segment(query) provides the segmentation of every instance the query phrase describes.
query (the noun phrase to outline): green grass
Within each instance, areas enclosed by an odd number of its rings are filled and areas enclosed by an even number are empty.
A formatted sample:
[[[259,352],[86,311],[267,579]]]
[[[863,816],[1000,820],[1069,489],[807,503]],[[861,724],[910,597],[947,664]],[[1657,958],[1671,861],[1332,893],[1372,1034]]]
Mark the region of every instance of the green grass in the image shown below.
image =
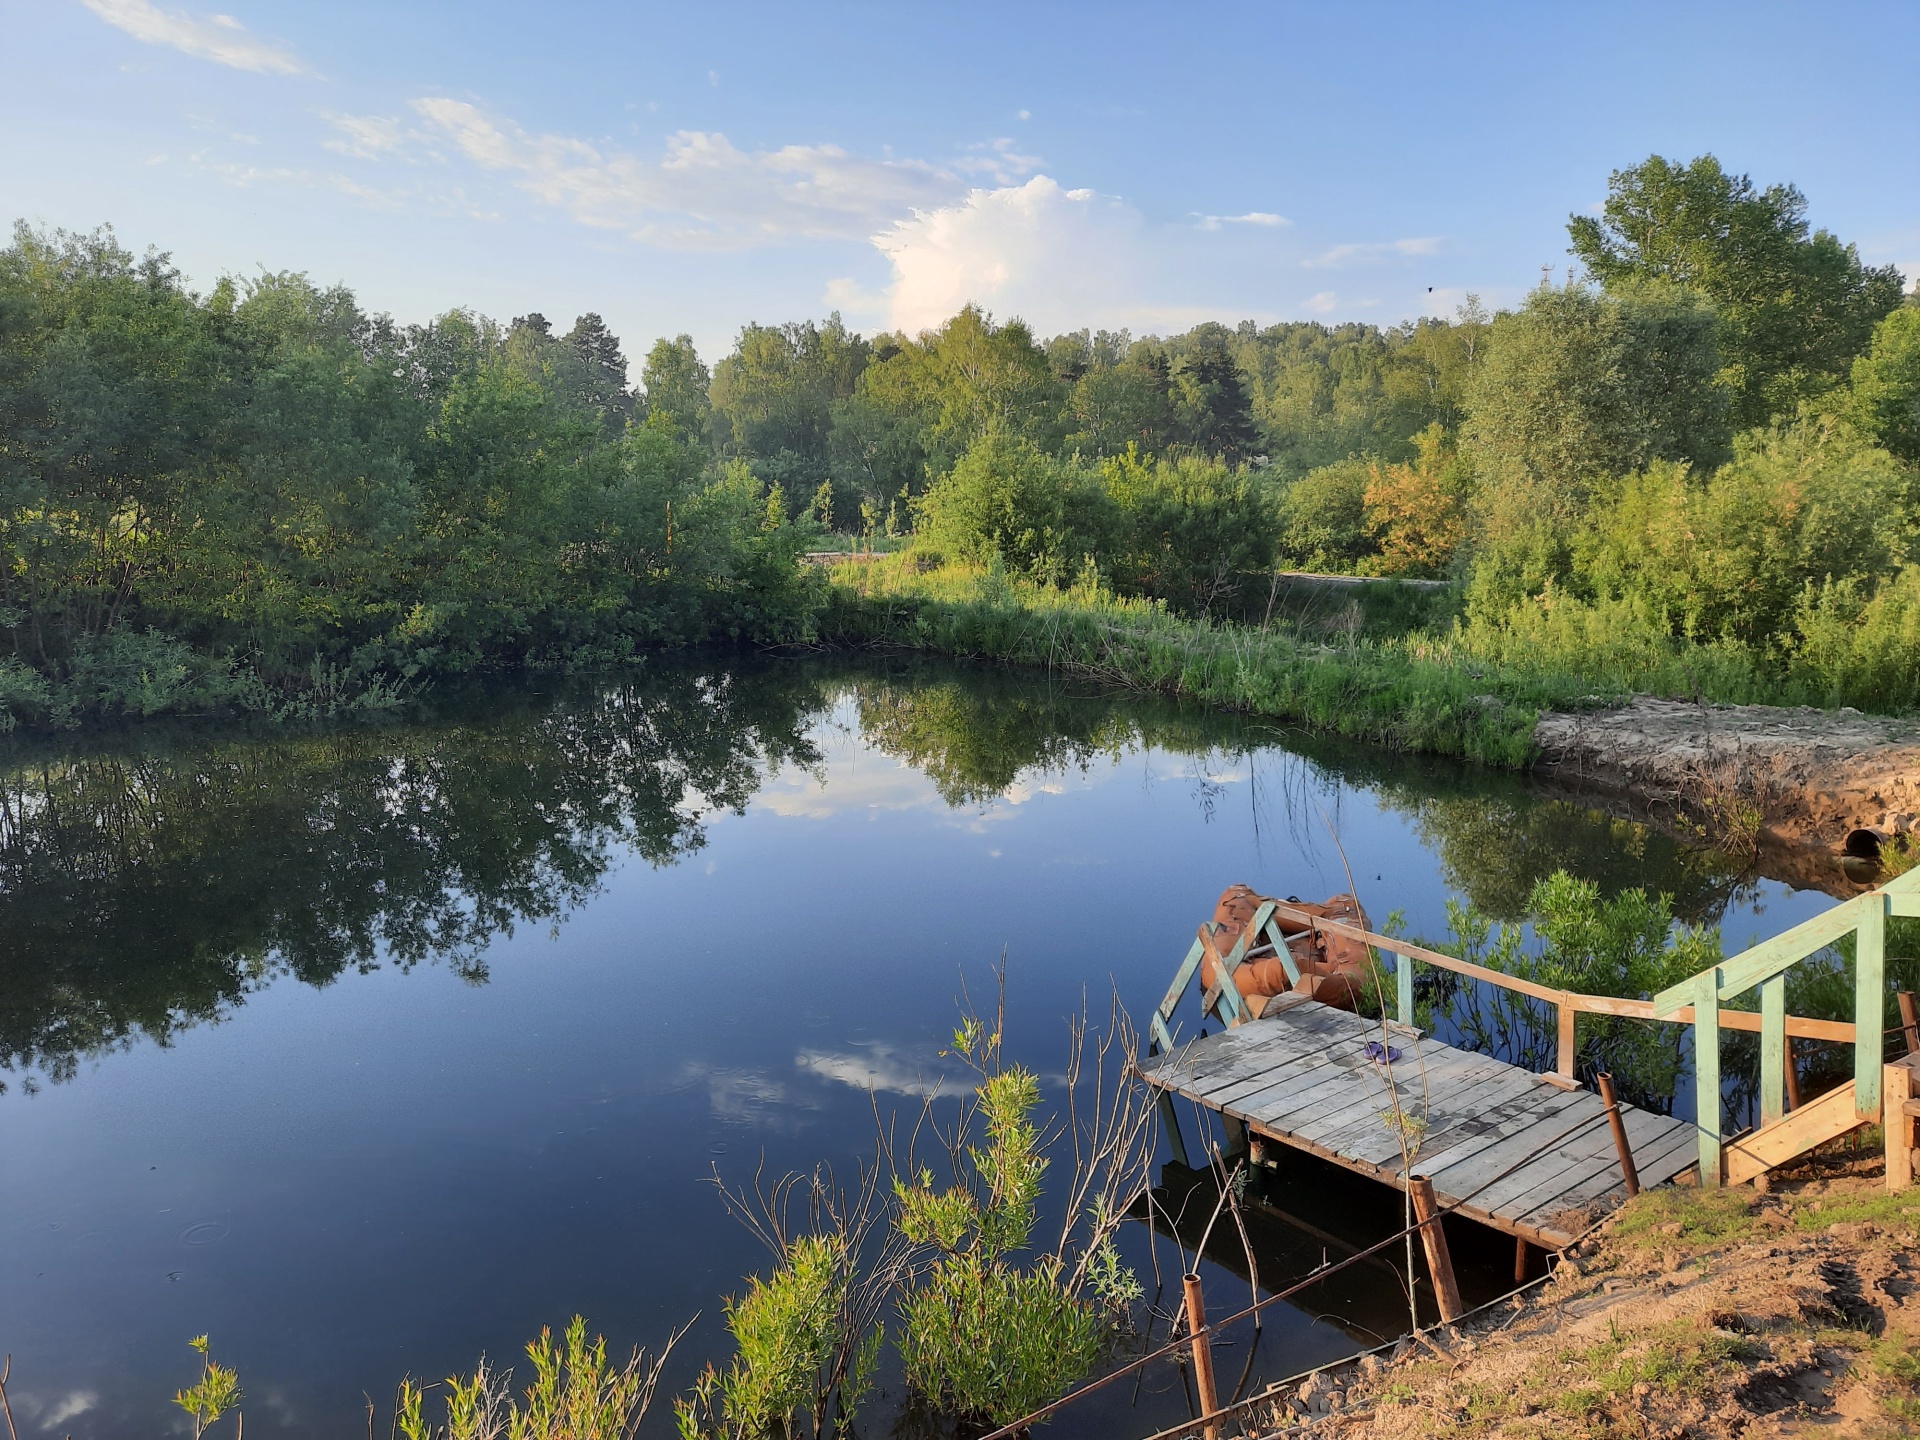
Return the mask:
[[[882,644],[1065,671],[1113,684],[1192,698],[1214,706],[1293,722],[1395,749],[1452,755],[1506,768],[1523,768],[1536,756],[1533,734],[1540,710],[1583,707],[1622,696],[1590,694],[1576,678],[1524,672],[1516,668],[1423,658],[1416,644],[1393,638],[1317,643],[1292,630],[1268,630],[1182,618],[1148,602],[1120,599],[1095,586],[1060,590],[1014,581],[1000,574],[949,566],[922,573],[911,555],[837,567],[820,635],[831,644]]]

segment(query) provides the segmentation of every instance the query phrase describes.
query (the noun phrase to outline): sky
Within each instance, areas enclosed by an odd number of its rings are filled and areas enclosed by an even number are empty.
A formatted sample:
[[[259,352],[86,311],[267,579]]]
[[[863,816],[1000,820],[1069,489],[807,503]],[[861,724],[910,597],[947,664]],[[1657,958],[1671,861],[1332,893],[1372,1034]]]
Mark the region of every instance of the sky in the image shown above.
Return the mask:
[[[0,0],[0,218],[83,231],[108,223],[130,248],[166,250],[194,284],[285,269],[352,286],[366,306],[414,322],[462,305],[504,319],[537,310],[559,325],[598,311],[637,357],[656,336],[688,332],[712,360],[744,325],[841,314],[853,328],[922,330],[970,301],[1048,334],[1087,327],[1167,334],[1207,319],[1394,322],[1453,311],[1471,293],[1498,307],[1567,266],[1566,216],[1600,206],[1610,172],[1647,157],[1716,154],[1729,169],[1801,187],[1814,223],[1920,278],[1920,117],[1909,68],[1920,4],[1148,4],[678,4],[565,0],[218,0],[224,11],[160,0]]]

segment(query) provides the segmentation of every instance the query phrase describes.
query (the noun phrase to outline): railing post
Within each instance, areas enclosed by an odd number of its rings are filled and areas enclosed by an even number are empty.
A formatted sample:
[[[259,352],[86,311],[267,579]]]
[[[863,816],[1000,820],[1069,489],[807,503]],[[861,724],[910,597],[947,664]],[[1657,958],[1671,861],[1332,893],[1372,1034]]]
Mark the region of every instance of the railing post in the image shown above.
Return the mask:
[[[1760,987],[1761,1011],[1760,1082],[1760,1118],[1763,1126],[1782,1119],[1786,1112],[1786,1070],[1787,1064],[1785,1026],[1785,977],[1783,973],[1763,982]]]
[[[1411,1027],[1414,1022],[1414,978],[1412,957],[1398,953],[1395,958],[1397,1011],[1399,1024]]]
[[[1696,976],[1694,1039],[1696,1082],[1696,1122],[1701,1187],[1718,1188],[1722,1182],[1722,1107],[1720,1067],[1719,1002],[1720,968],[1716,966]]]
[[[1884,1047],[1882,1032],[1885,1023],[1884,972],[1887,896],[1875,891],[1861,909],[1856,939],[1855,1052],[1855,1113],[1866,1119],[1879,1114]]]
[[[1906,1049],[1909,1055],[1920,1053],[1920,1009],[1916,1009],[1916,1000],[1912,991],[1899,991],[1897,997]]]
[[[1599,1092],[1607,1114],[1622,1173],[1626,1195],[1631,1199],[1640,1193],[1640,1185],[1623,1118],[1620,1113],[1611,1074],[1603,1071],[1597,1078]]]
[[[1571,1081],[1574,1077],[1576,1046],[1576,1032],[1575,1028],[1577,1013],[1571,1001],[1571,996],[1563,994],[1557,1005],[1556,1073],[1563,1079]]]
[[[1212,1416],[1219,1407],[1210,1346],[1210,1336],[1207,1331],[1199,1274],[1189,1274],[1184,1277],[1184,1298],[1187,1323],[1192,1339],[1192,1349],[1199,1406],[1203,1416]],[[1218,1440],[1218,1421],[1209,1420],[1202,1426],[1206,1440]]]
[[[1416,1220],[1419,1226],[1442,1321],[1452,1322],[1464,1311],[1432,1183],[1428,1176],[1412,1174],[1408,1181]]]

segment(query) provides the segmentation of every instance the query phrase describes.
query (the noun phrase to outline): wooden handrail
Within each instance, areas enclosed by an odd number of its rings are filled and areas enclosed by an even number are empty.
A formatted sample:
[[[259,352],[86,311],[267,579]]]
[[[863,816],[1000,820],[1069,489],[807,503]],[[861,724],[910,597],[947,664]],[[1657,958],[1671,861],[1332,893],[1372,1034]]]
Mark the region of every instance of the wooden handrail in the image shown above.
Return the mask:
[[[1686,1024],[1693,1023],[1695,1016],[1691,1005],[1667,1014],[1658,1013],[1652,1000],[1621,998],[1555,989],[1412,943],[1277,903],[1274,910],[1313,927],[1504,988],[1559,1006],[1568,1006],[1577,1012]],[[1799,1038],[1851,1043],[1856,1035],[1852,1023],[1787,1016],[1787,1033]],[[1721,1029],[1758,1032],[1763,1018],[1758,1012],[1721,1010],[1719,1019]]]

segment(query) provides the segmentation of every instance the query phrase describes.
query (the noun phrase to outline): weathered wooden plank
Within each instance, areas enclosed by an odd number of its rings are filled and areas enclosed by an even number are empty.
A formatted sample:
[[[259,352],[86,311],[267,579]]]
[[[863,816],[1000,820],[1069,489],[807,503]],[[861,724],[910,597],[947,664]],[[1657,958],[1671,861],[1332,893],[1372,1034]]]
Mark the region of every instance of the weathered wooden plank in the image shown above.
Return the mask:
[[[1612,1195],[1624,1201],[1626,1188],[1615,1157],[1602,1157],[1590,1176],[1555,1195],[1543,1197],[1523,1211],[1526,1199],[1502,1207],[1518,1220],[1541,1225],[1556,1209],[1586,1206]],[[1670,1124],[1667,1128],[1633,1141],[1637,1167],[1643,1187],[1663,1183],[1695,1164],[1690,1126]]]
[[[1693,978],[1696,1021],[1692,1031],[1695,1044],[1695,1115],[1701,1182],[1706,1188],[1720,1185],[1721,1169],[1722,1107],[1718,1018],[1720,973],[1717,966]]]
[[[1317,1112],[1321,1105],[1330,1101],[1337,1103],[1350,1099],[1362,1083],[1358,1067],[1364,1063],[1356,1045],[1343,1055],[1334,1056],[1298,1088],[1282,1086],[1277,1093],[1260,1092],[1267,1098],[1256,1106],[1252,1096],[1239,1107],[1247,1119],[1296,1130],[1300,1121]]]
[[[1584,1092],[1561,1092],[1567,1103],[1560,1106],[1545,1106],[1529,1112],[1522,1122],[1510,1129],[1493,1144],[1442,1168],[1424,1164],[1423,1169],[1443,1193],[1453,1196],[1478,1196],[1483,1189],[1523,1164],[1534,1163],[1543,1153],[1584,1131],[1580,1128],[1591,1119],[1604,1126],[1597,1105],[1590,1107],[1580,1102],[1593,1099]]]
[[[1884,1057],[1885,993],[1884,976],[1887,906],[1883,896],[1871,895],[1860,898],[1873,903],[1861,905],[1855,953],[1855,1030],[1854,1097],[1857,1115],[1864,1120],[1878,1118],[1880,1111],[1880,1088]]]
[[[1610,1167],[1602,1162],[1587,1179],[1556,1196],[1545,1199],[1532,1210],[1514,1217],[1522,1223],[1540,1225],[1548,1221],[1554,1209],[1588,1205],[1603,1199],[1612,1199],[1616,1204],[1624,1201],[1624,1182],[1616,1164]],[[1683,1132],[1668,1132],[1663,1136],[1643,1144],[1636,1153],[1636,1166],[1643,1188],[1664,1183],[1695,1165],[1691,1135]]]
[[[1430,1117],[1437,1110],[1450,1114],[1450,1108],[1466,1103],[1466,1096],[1483,1082],[1501,1073],[1500,1063],[1469,1052],[1447,1051],[1420,1064],[1410,1064],[1406,1055],[1390,1069],[1374,1062],[1378,1083],[1369,1087],[1365,1100],[1369,1113],[1392,1108],[1396,1094],[1402,1111]],[[1328,1144],[1336,1138],[1345,1123],[1336,1115],[1325,1115],[1316,1122],[1316,1133]]]
[[[1196,938],[1176,972],[1176,976],[1156,1011],[1159,1016],[1169,1019],[1174,1015],[1178,1005],[1200,964],[1204,949]]]
[[[1461,1105],[1452,1095],[1428,1104],[1425,1127],[1416,1155],[1416,1167],[1423,1162],[1420,1157],[1441,1155],[1456,1145],[1486,1134],[1519,1102],[1535,1103],[1547,1093],[1557,1093],[1542,1085],[1527,1072],[1507,1068],[1493,1073],[1482,1082],[1482,1099],[1471,1106]],[[1362,1158],[1383,1162],[1399,1158],[1399,1146],[1395,1141],[1388,1150],[1360,1144],[1355,1152]]]
[[[1764,981],[1760,987],[1762,1024],[1760,1055],[1760,1108],[1762,1125],[1770,1124],[1785,1116],[1785,974]]]
[[[1830,944],[1855,929],[1864,910],[1878,907],[1883,915],[1885,900],[1871,893],[1842,903],[1776,936],[1723,961],[1717,967],[1716,999],[1731,999]],[[1692,1001],[1697,1004],[1698,975],[1659,992],[1652,1001],[1656,1014],[1667,1015]]]
[[[1402,1112],[1423,1122],[1415,1149],[1415,1169],[1421,1165],[1417,1155],[1432,1138],[1443,1135],[1465,1138],[1464,1126],[1492,1107],[1534,1090],[1532,1077],[1490,1061],[1488,1069],[1469,1072],[1462,1082],[1473,1084],[1482,1098],[1478,1103],[1468,1104],[1464,1095],[1446,1094],[1429,1099],[1423,1108],[1417,1093],[1402,1102]],[[1327,1138],[1351,1151],[1357,1158],[1378,1163],[1401,1158],[1401,1141],[1384,1121],[1372,1134],[1363,1121]],[[1475,1133],[1486,1128],[1483,1121],[1475,1125]]]
[[[1484,1129],[1466,1138],[1454,1141],[1444,1150],[1424,1150],[1415,1157],[1415,1164],[1444,1190],[1450,1182],[1450,1171],[1477,1162],[1479,1158],[1540,1121],[1564,1114],[1577,1103],[1574,1093],[1539,1082],[1532,1093],[1487,1111]],[[1469,1122],[1461,1121],[1458,1127],[1464,1129]]]
[[[1545,1173],[1524,1189],[1517,1184],[1535,1167],[1525,1167],[1512,1178],[1514,1183],[1497,1186],[1479,1198],[1497,1211],[1524,1215],[1549,1204],[1565,1204],[1565,1198],[1599,1175],[1621,1176],[1610,1124],[1601,1123],[1594,1133],[1584,1132],[1561,1149],[1560,1154],[1573,1163],[1565,1168],[1544,1162],[1538,1168]],[[1670,1133],[1673,1124],[1665,1118],[1625,1106],[1622,1115],[1630,1146],[1637,1150],[1647,1148]],[[1624,1194],[1624,1179],[1619,1180]]]
[[[1276,1096],[1290,1092],[1298,1092],[1316,1073],[1334,1064],[1340,1054],[1354,1052],[1358,1047],[1351,1041],[1335,1040],[1314,1051],[1297,1053],[1281,1061],[1270,1064],[1256,1074],[1242,1078],[1218,1095],[1219,1103],[1243,1110],[1255,1097],[1271,1091]]]
[[[1784,1163],[1816,1145],[1845,1134],[1870,1120],[1859,1115],[1851,1081],[1803,1105],[1775,1124],[1724,1143],[1726,1184],[1737,1184]]]

